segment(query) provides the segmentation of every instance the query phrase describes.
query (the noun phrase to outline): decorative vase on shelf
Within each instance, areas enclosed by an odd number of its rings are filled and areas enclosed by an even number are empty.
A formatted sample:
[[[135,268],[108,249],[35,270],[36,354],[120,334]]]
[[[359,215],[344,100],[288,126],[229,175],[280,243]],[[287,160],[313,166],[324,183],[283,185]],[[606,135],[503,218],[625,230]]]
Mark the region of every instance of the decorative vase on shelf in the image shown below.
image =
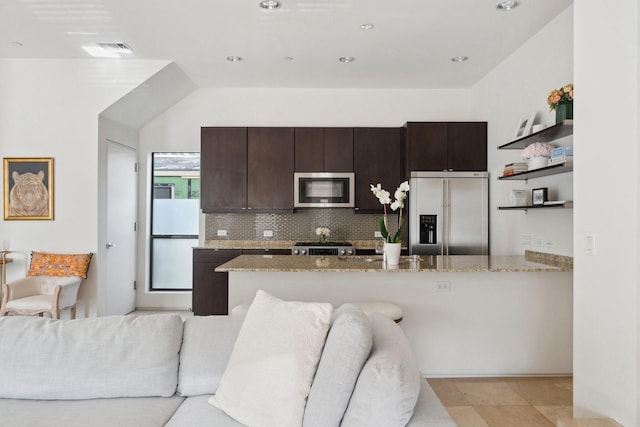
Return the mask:
[[[528,170],[532,170],[541,168],[549,166],[548,165],[549,157],[545,156],[535,156],[537,157],[532,157],[528,159]]]
[[[383,251],[384,255],[387,265],[398,265],[399,263],[401,251],[401,243],[391,243],[385,242],[383,247]]]
[[[573,102],[569,101],[570,102],[562,102],[557,105],[555,109],[556,113],[556,124],[562,123],[566,119],[573,119]]]

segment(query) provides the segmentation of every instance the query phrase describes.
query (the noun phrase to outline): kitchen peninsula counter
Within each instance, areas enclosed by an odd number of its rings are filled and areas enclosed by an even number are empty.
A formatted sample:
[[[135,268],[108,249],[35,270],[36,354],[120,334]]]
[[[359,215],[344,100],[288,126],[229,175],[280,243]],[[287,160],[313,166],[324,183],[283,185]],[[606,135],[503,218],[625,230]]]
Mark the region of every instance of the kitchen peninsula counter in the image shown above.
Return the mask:
[[[273,256],[253,255],[242,255],[216,268],[215,272],[373,272],[392,273],[415,272],[449,273],[480,272],[564,272],[571,271],[569,266],[556,266],[530,261],[528,256],[484,256],[466,255],[444,256],[430,256],[426,255],[401,257],[400,265],[394,266],[384,266],[382,256],[295,256],[277,255]]]
[[[350,256],[241,255],[219,266],[215,271],[228,273],[228,303],[229,313],[237,305],[250,303],[258,290],[264,290],[281,299],[292,301],[313,301],[330,302],[335,308],[344,303],[364,301],[384,301],[396,304],[403,310],[403,319],[399,325],[406,333],[421,371],[426,376],[466,376],[563,375],[572,373],[573,276],[570,256],[559,266],[549,265],[546,255],[527,253],[523,256],[422,256],[418,264],[410,257],[403,257],[400,266],[383,269],[381,256]]]

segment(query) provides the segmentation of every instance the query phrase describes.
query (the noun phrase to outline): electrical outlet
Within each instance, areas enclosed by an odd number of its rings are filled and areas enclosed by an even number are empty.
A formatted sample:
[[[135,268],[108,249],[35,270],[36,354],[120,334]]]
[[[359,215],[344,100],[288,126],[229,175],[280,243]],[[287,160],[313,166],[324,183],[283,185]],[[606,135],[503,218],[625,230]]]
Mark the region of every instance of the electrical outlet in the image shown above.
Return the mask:
[[[217,232],[217,236],[222,237],[228,236],[227,235],[227,230],[223,229],[218,229]]]
[[[451,290],[451,283],[447,281],[438,281],[434,282],[434,291],[439,292],[450,292]]]
[[[592,256],[596,255],[596,237],[594,233],[590,233],[585,236],[585,251],[586,255],[588,255]]]
[[[263,233],[263,237],[273,237],[274,233],[273,235],[273,230],[264,230]]]
[[[374,237],[377,238],[382,238],[382,235],[380,231],[375,231],[374,233]]]
[[[535,246],[540,248],[543,247],[543,239],[541,238],[536,238],[535,241]]]
[[[521,237],[521,244],[524,246],[531,246],[532,244],[532,235],[528,234],[523,234]]]

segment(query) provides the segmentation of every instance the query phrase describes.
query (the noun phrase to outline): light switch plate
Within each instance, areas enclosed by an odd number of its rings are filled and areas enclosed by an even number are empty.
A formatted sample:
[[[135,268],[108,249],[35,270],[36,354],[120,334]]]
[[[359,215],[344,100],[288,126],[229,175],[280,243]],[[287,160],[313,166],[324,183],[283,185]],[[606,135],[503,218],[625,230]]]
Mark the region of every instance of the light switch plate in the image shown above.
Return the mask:
[[[263,237],[273,237],[274,233],[273,234],[273,230],[263,230]]]
[[[227,236],[227,230],[223,229],[218,229],[217,232],[217,236],[222,237]]]
[[[382,238],[382,235],[380,231],[375,231],[374,233],[374,237],[377,238]]]

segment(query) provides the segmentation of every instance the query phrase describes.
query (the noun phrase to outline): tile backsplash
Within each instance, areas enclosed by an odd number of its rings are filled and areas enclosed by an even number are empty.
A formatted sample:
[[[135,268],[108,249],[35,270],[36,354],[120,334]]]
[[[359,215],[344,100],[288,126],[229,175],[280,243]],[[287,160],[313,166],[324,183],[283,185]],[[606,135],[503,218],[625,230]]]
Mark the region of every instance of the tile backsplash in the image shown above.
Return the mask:
[[[377,229],[378,222],[382,214],[355,214],[351,208],[314,208],[310,209],[301,209],[289,214],[263,213],[215,214],[206,214],[206,240],[287,240],[305,241],[316,240],[315,229],[319,227],[328,227],[331,231],[330,240],[367,240],[374,239],[374,233]],[[264,237],[264,230],[273,230],[273,237]],[[218,230],[227,230],[227,235],[223,237],[217,235]],[[390,215],[390,221],[396,221],[395,215]]]

